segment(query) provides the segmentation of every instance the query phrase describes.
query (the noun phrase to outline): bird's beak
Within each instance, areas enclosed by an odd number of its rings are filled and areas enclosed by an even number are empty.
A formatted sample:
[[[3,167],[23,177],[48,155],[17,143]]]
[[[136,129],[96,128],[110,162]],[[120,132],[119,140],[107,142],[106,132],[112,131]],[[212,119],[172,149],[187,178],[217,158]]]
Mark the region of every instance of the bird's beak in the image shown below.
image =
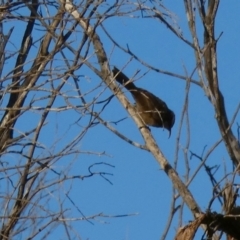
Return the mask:
[[[171,128],[169,131],[169,139],[171,135]]]

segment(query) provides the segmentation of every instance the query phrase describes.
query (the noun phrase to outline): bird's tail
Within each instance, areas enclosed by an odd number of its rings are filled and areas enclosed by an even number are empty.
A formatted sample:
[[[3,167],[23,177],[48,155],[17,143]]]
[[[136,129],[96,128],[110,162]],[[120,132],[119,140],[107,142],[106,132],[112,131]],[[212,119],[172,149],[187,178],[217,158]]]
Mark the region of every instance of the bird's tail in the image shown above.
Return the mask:
[[[130,90],[128,91],[135,90],[137,88],[131,80],[123,73],[116,67],[114,66],[113,70],[112,71],[116,81],[121,84],[127,89]]]

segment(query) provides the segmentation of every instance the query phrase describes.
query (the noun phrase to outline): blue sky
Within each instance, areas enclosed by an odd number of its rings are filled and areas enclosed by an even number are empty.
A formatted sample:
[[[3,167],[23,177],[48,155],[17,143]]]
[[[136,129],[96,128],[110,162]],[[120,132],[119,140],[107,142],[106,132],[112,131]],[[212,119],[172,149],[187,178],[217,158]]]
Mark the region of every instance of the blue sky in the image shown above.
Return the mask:
[[[113,218],[105,218],[99,217],[91,222],[83,221],[72,223],[83,240],[134,240],[159,239],[164,230],[169,213],[172,194],[172,186],[170,181],[151,154],[126,143],[100,124],[89,130],[79,144],[79,148],[83,153],[77,156],[70,170],[71,174],[82,175],[88,173],[88,166],[94,163],[103,162],[111,164],[115,168],[105,165],[95,166],[96,171],[103,171],[113,174],[108,177],[112,185],[99,176],[94,176],[88,179],[75,181],[62,186],[59,192],[72,188],[69,194],[86,217],[100,213],[111,216],[128,214],[133,216]],[[161,23],[157,19],[144,18],[117,17],[108,19],[104,23],[105,27],[116,41],[124,47],[128,45],[131,50],[145,61],[155,67],[181,75],[185,75],[185,67],[189,76],[195,67],[194,53],[191,48],[177,38]],[[233,115],[240,100],[240,73],[239,69],[240,55],[240,24],[239,17],[240,1],[221,1],[216,21],[216,37],[223,33],[218,42],[218,66],[220,87],[225,97],[226,108],[230,120]],[[151,71],[135,83],[140,87],[144,88],[163,99],[176,114],[176,123],[172,130],[172,136],[168,140],[168,131],[151,127],[151,132],[170,163],[174,162],[176,154],[176,138],[185,95],[185,81]],[[190,147],[186,151],[190,157],[190,150],[200,156],[205,146],[207,150],[221,137],[215,120],[213,108],[201,88],[195,85],[191,85],[189,96],[190,140]],[[75,136],[77,131],[81,131],[81,124],[87,124],[87,119],[75,126],[79,115],[76,111],[69,111],[68,115],[50,114],[49,122],[40,139],[46,144],[56,140],[66,132],[61,144],[65,143]],[[120,132],[136,142],[143,144],[143,140],[135,124],[117,100],[113,98],[100,117],[107,121],[117,121],[122,118],[127,117],[124,121],[112,125]],[[203,211],[207,208],[212,195],[212,188],[207,175],[203,167],[189,188]],[[107,53],[111,55],[110,64],[122,68],[130,59],[129,55],[124,54],[112,44],[100,28],[96,30],[100,36]],[[191,41],[184,8],[183,1],[166,1],[162,2],[176,15],[176,20],[186,38]],[[231,169],[230,159],[222,142],[209,158],[207,165],[221,164],[215,178],[221,179],[224,175],[223,162],[226,162],[229,170]],[[78,73],[86,76],[80,83],[82,90],[86,92],[101,83],[101,79],[85,68]],[[186,126],[182,129],[178,158],[178,174],[183,178],[185,174],[185,166],[183,152],[187,140]],[[139,69],[141,75],[149,70],[133,59],[125,68],[124,73],[130,77]],[[92,93],[87,95],[86,99],[90,99],[101,92],[100,101],[112,94],[109,90],[104,90],[104,85]],[[72,217],[82,217],[66,198],[63,206],[70,209],[67,214]],[[70,156],[58,162],[57,169],[65,168],[74,159]],[[176,215],[167,239],[173,239],[178,223],[178,215]],[[193,157],[190,161],[190,176],[201,162]],[[186,224],[194,218],[185,206],[183,224]],[[28,118],[28,122],[18,122],[18,126],[24,128],[29,126],[34,120],[35,113]],[[64,239],[61,230],[54,233],[54,239]],[[202,43],[202,28],[198,22],[199,39]],[[64,103],[63,99],[59,98],[55,105],[59,106]],[[237,126],[235,122],[232,129],[236,135]],[[212,210],[221,211],[217,203]],[[71,91],[71,83],[63,89]],[[127,97],[132,101],[130,94],[126,92]],[[198,76],[194,73],[194,78],[198,81]],[[236,120],[239,124],[240,119],[239,114]],[[52,209],[56,208],[52,201]],[[22,33],[17,31],[16,36]],[[59,148],[57,144],[55,150]]]
[[[169,212],[172,190],[170,181],[150,154],[132,146],[115,136],[103,127],[99,127],[85,138],[83,142],[83,149],[92,147],[98,151],[105,151],[112,157],[88,157],[84,159],[85,165],[89,161],[106,161],[114,165],[115,169],[107,169],[115,175],[110,178],[113,184],[111,185],[99,178],[92,179],[81,183],[80,199],[84,213],[89,214],[100,212],[107,214],[139,214],[131,217],[112,219],[102,219],[102,222],[92,224],[84,223],[78,227],[84,239],[96,240],[100,239],[131,240],[159,239],[165,227]],[[124,46],[128,44],[131,50],[150,64],[165,70],[184,75],[184,66],[190,76],[195,66],[194,52],[189,47],[178,39],[161,23],[153,19],[111,18],[104,25],[118,43]],[[216,24],[216,36],[223,32],[218,44],[218,65],[220,86],[225,98],[227,111],[230,119],[236,109],[240,99],[239,95],[240,79],[239,65],[240,59],[240,40],[238,14],[240,4],[236,1],[229,3],[222,1],[219,8]],[[151,128],[151,132],[170,163],[174,161],[176,146],[176,136],[179,125],[179,120],[183,105],[185,90],[185,81],[152,72],[150,72],[137,82],[138,86],[145,88],[166,101],[168,105],[176,114],[176,122],[169,140],[167,131],[160,129]],[[204,94],[203,90],[197,86],[192,85],[190,90],[189,109],[190,118],[191,138],[189,151],[201,155],[205,146],[207,151],[220,137],[214,114],[213,108]],[[206,172],[202,169],[189,188],[204,212],[207,207],[212,195],[212,187]],[[169,9],[176,13],[177,21],[185,37],[191,41],[186,19],[183,2],[165,1]],[[207,163],[210,167],[216,164],[222,165],[215,177],[219,179],[223,177],[223,162],[226,162],[231,170],[231,165],[223,143],[222,142],[210,157]],[[138,130],[129,117],[126,121],[118,124],[116,128],[130,138],[140,143],[144,143]],[[114,99],[103,114],[104,118],[114,121],[128,115],[118,101]],[[129,60],[129,56],[125,55],[114,49],[111,63],[121,68]],[[133,60],[124,70],[127,75],[132,76],[138,68],[143,72],[148,70]],[[181,177],[185,175],[185,168],[183,156],[183,149],[181,149],[178,156],[178,170]],[[173,239],[177,227],[178,215],[176,215],[167,239]],[[190,162],[190,176],[199,164],[198,160],[193,158]],[[184,148],[186,141],[186,129],[182,130],[180,144],[180,148]],[[192,216],[185,206],[184,225],[192,220]],[[113,50],[113,45],[104,43],[104,47],[109,51]],[[202,28],[198,25],[200,42],[202,41]],[[222,211],[216,203],[212,208],[217,211]],[[236,123],[232,126],[236,135]],[[193,78],[198,79],[196,73]],[[236,121],[239,122],[239,114]]]

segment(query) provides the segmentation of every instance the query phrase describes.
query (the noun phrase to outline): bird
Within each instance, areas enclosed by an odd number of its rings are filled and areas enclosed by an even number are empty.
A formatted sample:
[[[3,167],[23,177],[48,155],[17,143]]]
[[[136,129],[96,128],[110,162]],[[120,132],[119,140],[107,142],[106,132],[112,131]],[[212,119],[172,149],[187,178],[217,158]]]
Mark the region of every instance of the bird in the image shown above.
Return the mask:
[[[150,126],[154,127],[167,129],[169,132],[169,138],[171,135],[171,130],[175,122],[175,115],[173,111],[169,109],[166,103],[162,100],[150,92],[142,88],[137,87],[124,73],[114,66],[112,72],[115,80],[126,88],[130,92],[133,97],[135,101],[135,107],[137,112],[139,116],[142,120],[144,124]]]

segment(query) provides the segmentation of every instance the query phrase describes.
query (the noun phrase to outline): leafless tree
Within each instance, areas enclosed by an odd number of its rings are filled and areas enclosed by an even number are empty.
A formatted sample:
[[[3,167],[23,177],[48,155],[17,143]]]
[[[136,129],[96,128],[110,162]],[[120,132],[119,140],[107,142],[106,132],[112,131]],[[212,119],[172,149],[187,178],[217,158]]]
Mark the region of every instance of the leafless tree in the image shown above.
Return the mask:
[[[97,175],[111,184],[112,165],[105,161],[90,163],[86,174],[74,169],[82,155],[91,154],[105,157],[106,152],[82,151],[80,145],[85,137],[95,131],[96,126],[101,125],[118,137],[142,151],[147,151],[153,156],[172,183],[172,201],[169,205],[170,213],[161,239],[166,239],[169,232],[173,227],[173,219],[178,213],[179,219],[179,228],[175,239],[193,239],[200,226],[204,235],[211,239],[221,239],[225,233],[229,239],[239,239],[239,209],[237,205],[238,187],[235,180],[239,171],[238,166],[240,162],[239,132],[233,130],[239,112],[240,104],[238,103],[233,117],[228,116],[223,94],[219,85],[217,58],[217,45],[222,36],[215,36],[215,21],[220,1],[183,0],[191,38],[187,38],[183,35],[173,12],[160,1],[155,0],[149,1],[140,0],[136,1],[119,0],[115,1],[84,0],[75,2],[69,0],[55,1],[33,1],[1,1],[0,14],[0,71],[1,116],[0,135],[1,171],[1,232],[0,239],[18,239],[20,235],[25,239],[32,239],[36,237],[43,239],[52,236],[57,227],[63,227],[67,239],[81,239],[81,234],[73,227],[72,222],[95,220],[99,217],[119,217],[120,215],[110,216],[103,213],[85,216],[75,199],[71,197],[71,190],[82,180]],[[116,82],[112,69],[113,63],[111,58],[114,51],[119,51],[126,60],[119,68],[122,72],[135,61],[148,71],[177,78],[185,85],[185,97],[181,115],[175,125],[179,126],[176,140],[176,156],[173,164],[164,156],[163,151],[153,138],[150,129],[146,127],[120,86]],[[122,46],[113,36],[104,23],[121,17],[151,19],[162,27],[167,27],[176,39],[190,48],[195,57],[195,66],[190,75],[185,68],[185,74],[181,75],[175,72],[165,70],[153,65],[132,51],[128,45]],[[192,85],[197,86],[207,97],[215,112],[215,119],[221,138],[202,155],[189,150],[190,130],[183,152],[185,164],[185,175],[183,179],[178,165],[183,125],[189,129],[189,92]],[[102,117],[108,105],[115,98],[120,102],[135,122],[145,143],[141,145],[117,129],[116,123]],[[188,188],[203,168],[211,180],[213,197],[209,201],[209,208],[205,211]],[[207,165],[208,158],[223,141],[234,170],[225,169],[225,173],[219,180],[215,177],[212,166]],[[192,224],[182,227],[185,205],[192,214]],[[199,159],[200,163],[192,172],[190,158]],[[211,210],[216,201],[222,208],[216,213]],[[65,201],[69,202],[78,217],[66,208]],[[140,78],[136,69],[134,76],[129,76],[130,81]],[[112,51],[106,47],[109,43],[113,46]]]

